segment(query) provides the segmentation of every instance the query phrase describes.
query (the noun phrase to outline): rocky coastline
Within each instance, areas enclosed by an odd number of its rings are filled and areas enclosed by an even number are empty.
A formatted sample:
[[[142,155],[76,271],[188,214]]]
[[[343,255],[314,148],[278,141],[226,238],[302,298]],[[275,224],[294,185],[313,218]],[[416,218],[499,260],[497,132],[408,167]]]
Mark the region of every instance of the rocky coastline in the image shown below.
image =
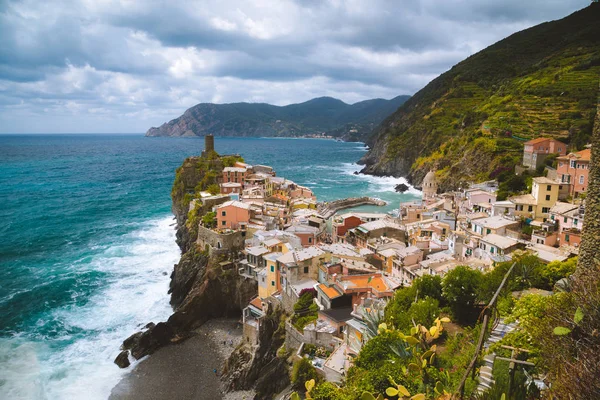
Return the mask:
[[[174,311],[167,321],[155,323],[150,321],[143,329],[124,340],[115,362],[120,368],[128,368],[131,362],[152,355],[148,360],[134,364],[132,373],[113,390],[113,399],[130,398],[158,398],[151,395],[145,396],[144,381],[150,389],[155,386],[154,380],[158,379],[166,385],[180,391],[180,395],[172,398],[239,398],[239,390],[246,398],[267,399],[287,386],[289,381],[285,359],[277,358],[277,351],[285,339],[285,332],[281,329],[283,314],[279,308],[273,308],[269,313],[269,322],[260,329],[261,345],[256,348],[239,345],[239,339],[235,339],[235,346],[228,346],[217,354],[213,351],[219,347],[217,337],[228,337],[216,328],[214,338],[207,336],[215,322],[222,318],[237,322],[241,320],[241,311],[257,293],[257,282],[239,276],[232,260],[237,260],[237,254],[210,254],[196,245],[197,231],[193,226],[198,222],[188,221],[190,204],[187,194],[194,190],[214,169],[222,168],[218,161],[211,161],[209,168],[202,170],[198,165],[207,165],[204,157],[190,157],[178,169],[172,193],[173,211],[177,224],[177,243],[182,252],[180,260],[174,267],[170,284],[171,304]],[[181,371],[202,369],[198,377],[191,379],[196,386],[183,385],[185,389],[179,388],[180,377],[172,372],[168,374],[170,379],[157,378],[165,368]],[[224,383],[221,389],[215,389],[213,383],[206,383],[205,378],[214,381],[214,375],[205,377],[205,371],[216,369]],[[211,397],[199,397],[195,391],[197,385],[208,385]],[[219,367],[207,368],[206,359],[218,360]],[[199,218],[206,210],[201,209],[198,213]],[[234,391],[235,395],[224,394]]]

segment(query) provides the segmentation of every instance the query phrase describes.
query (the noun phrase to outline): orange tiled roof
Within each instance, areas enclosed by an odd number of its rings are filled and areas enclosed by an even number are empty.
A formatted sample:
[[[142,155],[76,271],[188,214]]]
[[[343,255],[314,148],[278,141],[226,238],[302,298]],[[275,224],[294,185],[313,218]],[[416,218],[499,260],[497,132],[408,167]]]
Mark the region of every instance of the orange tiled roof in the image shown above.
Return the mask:
[[[523,144],[527,145],[531,145],[541,143],[545,141],[551,140],[555,140],[551,138],[537,138],[528,141]]]
[[[567,160],[572,159],[574,155],[576,159],[580,161],[590,161],[591,157],[591,149],[585,149],[583,150],[578,152],[572,153],[570,153],[564,156],[558,157],[557,159],[563,160]]]
[[[350,283],[347,289],[364,288],[371,288],[381,292],[384,291],[389,291],[390,289],[383,279],[380,275],[376,276],[366,275],[356,275],[352,276],[343,277],[343,281]],[[369,281],[370,277],[372,279]]]
[[[255,297],[254,299],[250,301],[250,304],[257,308],[257,309],[262,310],[262,302],[260,298],[259,297]]]
[[[324,284],[320,284],[318,287],[329,299],[333,299],[341,296],[341,294],[333,287],[329,287]]]

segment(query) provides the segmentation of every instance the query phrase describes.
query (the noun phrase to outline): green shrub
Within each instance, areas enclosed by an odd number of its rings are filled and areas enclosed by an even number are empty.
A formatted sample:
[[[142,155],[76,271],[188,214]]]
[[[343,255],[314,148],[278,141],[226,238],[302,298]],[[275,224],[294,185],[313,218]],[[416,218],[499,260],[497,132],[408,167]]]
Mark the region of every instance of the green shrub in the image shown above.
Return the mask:
[[[311,361],[306,358],[302,358],[294,363],[292,370],[291,381],[294,389],[305,391],[305,382],[312,379],[319,380],[319,376],[315,368],[312,364]]]

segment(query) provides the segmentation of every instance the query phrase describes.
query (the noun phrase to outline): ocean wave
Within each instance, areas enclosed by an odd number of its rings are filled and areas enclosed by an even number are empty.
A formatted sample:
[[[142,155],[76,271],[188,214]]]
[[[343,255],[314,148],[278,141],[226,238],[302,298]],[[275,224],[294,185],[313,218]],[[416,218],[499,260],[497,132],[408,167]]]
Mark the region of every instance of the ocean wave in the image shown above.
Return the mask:
[[[0,365],[3,397],[14,399],[106,399],[125,372],[112,363],[118,353],[121,342],[147,322],[165,320],[171,313],[168,294],[169,272],[179,257],[179,250],[175,243],[175,232],[172,226],[172,216],[149,221],[137,230],[118,238],[95,256],[91,257],[88,263],[77,267],[101,272],[104,281],[100,288],[80,305],[75,303],[54,310],[39,321],[40,328],[34,333],[20,334],[0,340]],[[44,331],[53,331],[46,337],[42,336]]]
[[[378,192],[391,192],[395,193],[395,187],[400,184],[406,184],[409,188],[405,193],[417,196],[421,196],[422,192],[410,185],[405,177],[400,177],[382,176],[384,177],[362,174],[354,174],[363,168],[359,165],[354,163],[342,163],[342,170],[345,175],[350,175],[364,181],[367,181],[369,185],[369,191]]]

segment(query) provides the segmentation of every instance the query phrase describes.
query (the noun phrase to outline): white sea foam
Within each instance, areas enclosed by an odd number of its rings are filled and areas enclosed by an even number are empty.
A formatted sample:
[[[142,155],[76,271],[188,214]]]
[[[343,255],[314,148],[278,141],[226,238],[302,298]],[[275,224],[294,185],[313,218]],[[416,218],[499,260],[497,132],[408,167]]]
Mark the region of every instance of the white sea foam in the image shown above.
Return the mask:
[[[356,175],[355,172],[359,172],[362,168],[361,166],[354,163],[343,163],[343,170],[344,174],[353,176],[359,179],[367,181],[369,184],[369,192],[390,192],[395,193],[395,187],[400,184],[406,184],[409,188],[405,193],[417,196],[421,196],[422,192],[418,190],[408,183],[408,181],[403,177],[398,177],[398,178],[389,176],[383,177],[361,174]]]
[[[168,294],[169,273],[179,257],[179,250],[175,243],[175,234],[170,216],[158,220],[150,221],[139,229],[120,238],[113,244],[91,259],[87,265],[78,265],[77,268],[88,268],[106,274],[106,284],[82,306],[71,306],[54,310],[53,317],[76,333],[80,328],[87,333],[73,340],[70,335],[49,341],[32,342],[19,337],[1,340],[0,362],[3,366],[1,376],[3,397],[13,399],[106,399],[125,372],[112,363],[118,353],[121,342],[147,322],[165,320],[171,313]],[[73,342],[65,346],[60,345],[61,341]]]

